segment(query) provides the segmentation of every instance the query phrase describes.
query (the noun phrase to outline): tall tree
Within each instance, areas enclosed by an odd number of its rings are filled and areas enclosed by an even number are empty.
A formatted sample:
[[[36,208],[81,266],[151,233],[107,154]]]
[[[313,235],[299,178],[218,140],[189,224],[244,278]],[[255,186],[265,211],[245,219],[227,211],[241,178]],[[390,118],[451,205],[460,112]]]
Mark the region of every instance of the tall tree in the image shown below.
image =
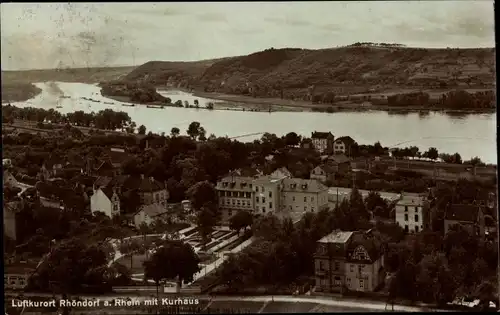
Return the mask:
[[[294,132],[290,132],[285,135],[285,141],[286,145],[291,146],[295,146],[299,144],[301,140],[301,137]]]
[[[180,133],[180,129],[176,127],[173,127],[171,130],[171,135],[174,137],[178,136]]]
[[[144,125],[140,125],[138,128],[138,134],[143,135],[147,134],[146,133],[146,127]]]
[[[203,181],[195,184],[195,185],[188,189],[187,194],[191,202],[192,207],[196,212],[198,228],[203,240],[203,245],[209,242],[209,237],[218,221],[220,216],[218,205],[218,201],[217,192],[212,184],[207,181]]]
[[[239,234],[241,230],[246,228],[247,227],[252,225],[253,221],[253,217],[251,213],[247,211],[243,210],[239,211],[234,215],[230,218],[230,228],[235,231]]]
[[[177,286],[177,290],[179,293],[183,282],[186,283],[193,281],[194,275],[201,270],[199,266],[200,260],[191,245],[177,240],[166,240],[149,259],[144,262],[145,272],[145,278],[154,280],[157,287],[157,296],[160,282],[166,280],[176,280]]]
[[[189,136],[193,139],[196,139],[200,134],[200,130],[201,126],[199,122],[193,121],[195,122],[191,122],[186,132],[188,136]]]

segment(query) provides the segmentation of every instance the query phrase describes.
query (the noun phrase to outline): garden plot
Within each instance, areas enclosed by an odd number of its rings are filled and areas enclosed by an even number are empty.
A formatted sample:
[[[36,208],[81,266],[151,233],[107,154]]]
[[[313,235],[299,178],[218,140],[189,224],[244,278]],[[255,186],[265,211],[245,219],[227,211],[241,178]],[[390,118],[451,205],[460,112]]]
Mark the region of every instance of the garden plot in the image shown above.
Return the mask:
[[[235,248],[241,244],[245,241],[249,239],[249,236],[245,235],[241,235],[241,236],[233,240],[216,251],[219,252],[224,252],[233,250]]]

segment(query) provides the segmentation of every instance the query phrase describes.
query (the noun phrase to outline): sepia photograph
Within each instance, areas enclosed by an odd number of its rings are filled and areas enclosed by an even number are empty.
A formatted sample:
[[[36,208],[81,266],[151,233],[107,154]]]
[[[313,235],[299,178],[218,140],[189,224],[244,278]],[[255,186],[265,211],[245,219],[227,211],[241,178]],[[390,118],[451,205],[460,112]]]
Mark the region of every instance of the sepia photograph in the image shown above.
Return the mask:
[[[500,291],[498,217],[496,78],[494,1],[472,1],[438,0],[432,1],[278,1],[261,2],[1,3],[1,80],[3,180],[4,315],[92,315],[393,312],[498,312]]]

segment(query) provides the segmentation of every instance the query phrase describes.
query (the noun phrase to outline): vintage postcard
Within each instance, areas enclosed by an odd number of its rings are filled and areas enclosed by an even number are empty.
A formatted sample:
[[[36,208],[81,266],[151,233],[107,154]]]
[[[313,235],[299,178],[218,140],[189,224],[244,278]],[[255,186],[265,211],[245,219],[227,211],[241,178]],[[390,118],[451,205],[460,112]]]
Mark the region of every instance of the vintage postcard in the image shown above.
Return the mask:
[[[265,313],[499,310],[498,207],[496,125],[496,91],[494,2],[486,1],[352,1],[93,3],[1,3],[2,121],[5,313],[98,314]]]

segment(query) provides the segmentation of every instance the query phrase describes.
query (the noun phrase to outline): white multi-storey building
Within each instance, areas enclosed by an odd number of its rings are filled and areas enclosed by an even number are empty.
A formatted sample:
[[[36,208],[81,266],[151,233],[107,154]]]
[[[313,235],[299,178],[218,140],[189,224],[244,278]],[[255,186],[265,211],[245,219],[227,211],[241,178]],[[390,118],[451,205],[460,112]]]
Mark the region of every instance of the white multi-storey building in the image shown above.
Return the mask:
[[[403,193],[400,199],[396,204],[395,213],[396,221],[406,232],[411,233],[418,233],[424,229],[424,221],[428,218],[426,218],[428,207],[429,206],[427,200],[424,196],[419,194]]]
[[[332,133],[330,132],[313,132],[311,136],[312,143],[316,151],[317,151],[322,154],[332,154],[333,152],[333,147],[334,137]]]
[[[300,213],[320,210],[328,205],[328,188],[316,180],[308,180],[288,177],[290,174],[281,170],[270,175],[262,176],[254,178],[250,177],[228,176],[218,182],[216,188],[218,192],[220,209],[222,210],[222,222],[226,222],[238,211],[245,210],[257,214],[264,215],[268,213]]]

